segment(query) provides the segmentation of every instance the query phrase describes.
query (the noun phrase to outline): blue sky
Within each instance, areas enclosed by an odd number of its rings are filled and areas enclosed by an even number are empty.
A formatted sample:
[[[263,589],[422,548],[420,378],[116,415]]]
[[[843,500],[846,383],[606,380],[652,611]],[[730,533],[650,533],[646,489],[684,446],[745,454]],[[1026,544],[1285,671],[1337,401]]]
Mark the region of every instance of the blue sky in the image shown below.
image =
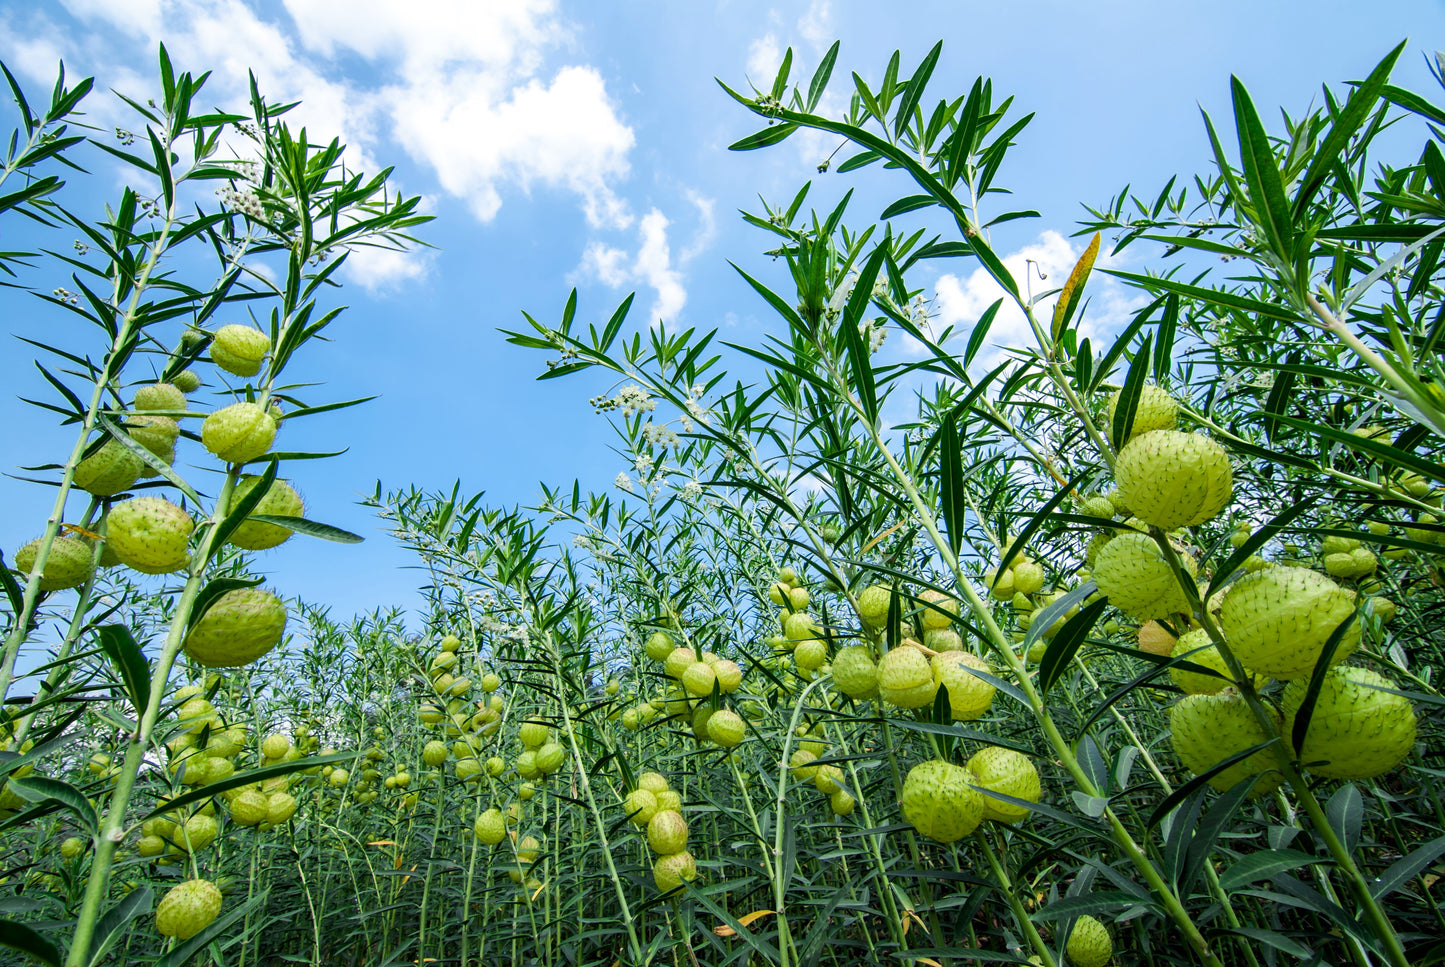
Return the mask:
[[[1207,170],[1200,105],[1228,126],[1229,74],[1242,77],[1274,132],[1280,105],[1296,117],[1319,98],[1320,85],[1362,77],[1399,40],[1412,38],[1395,81],[1440,100],[1423,61],[1445,24],[1439,2],[1393,2],[1365,16],[1356,2],[909,3],[892,6],[844,2],[593,3],[348,0],[66,0],[43,3],[0,2],[0,56],[39,99],[62,57],[71,76],[96,75],[98,92],[87,105],[99,125],[122,123],[124,109],[108,90],[150,96],[158,41],[182,69],[215,72],[206,92],[222,108],[241,105],[248,67],[272,100],[303,99],[295,116],[315,134],[342,135],[359,165],[396,165],[395,181],[438,217],[421,234],[437,248],[405,258],[355,258],[342,300],[351,307],[322,345],[289,372],[325,382],[314,402],[380,394],[378,401],[287,429],[286,449],[350,449],[343,457],[288,468],[315,518],[368,535],[363,546],[340,546],[297,538],[261,559],[277,591],[330,605],[335,617],[386,605],[415,606],[421,576],[356,499],[375,485],[486,490],[493,505],[534,501],[538,482],[606,489],[626,461],[612,452],[613,434],[586,401],[609,385],[585,379],[535,383],[543,356],[506,345],[496,329],[521,325],[520,309],[551,321],[576,284],[582,319],[604,318],[629,290],[639,293],[632,323],[723,328],[727,340],[757,343],[774,326],[727,260],[774,280],[763,237],[736,214],[788,199],[811,177],[818,208],[858,186],[852,221],[861,225],[910,187],[890,176],[818,175],[814,167],[835,143],[802,137],[763,152],[729,153],[725,146],[759,126],[713,82],[767,84],[784,47],[792,46],[804,79],[834,38],[842,38],[831,104],[846,105],[851,70],[876,83],[895,47],[908,74],[939,37],[946,41],[929,97],[961,96],[980,73],[1035,116],[999,179],[1016,191],[1008,207],[1040,210],[1042,218],[1000,226],[991,242],[1015,266],[1032,257],[1057,286],[1083,246],[1072,236],[1083,202],[1100,205],[1129,182],[1150,198],[1172,174]],[[73,435],[18,399],[47,392],[24,345],[10,340],[0,354],[0,470],[64,459]],[[934,265],[914,281],[929,288],[938,316],[965,328],[995,296],[970,265]],[[0,543],[8,553],[43,529],[53,491],[0,478]],[[12,291],[0,292],[0,313],[10,334],[70,340],[79,336],[56,309]],[[74,210],[98,214],[122,184],[119,169],[93,149],[81,159],[96,175],[67,198]],[[1130,307],[1128,295],[1096,278],[1093,325],[1105,330]],[[12,220],[0,226],[0,247],[69,247],[69,236],[37,239]],[[47,268],[22,279],[44,292],[68,280]],[[206,462],[183,451],[179,467]]]

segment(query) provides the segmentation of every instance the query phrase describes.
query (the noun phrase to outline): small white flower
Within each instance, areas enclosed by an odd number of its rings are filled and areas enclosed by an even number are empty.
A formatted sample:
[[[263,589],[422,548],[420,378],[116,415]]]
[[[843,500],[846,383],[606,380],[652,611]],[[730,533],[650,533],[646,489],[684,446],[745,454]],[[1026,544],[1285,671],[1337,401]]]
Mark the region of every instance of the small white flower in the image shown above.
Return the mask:
[[[626,472],[620,472],[615,479],[614,483],[617,488],[629,493],[633,493],[633,484],[631,479]]]

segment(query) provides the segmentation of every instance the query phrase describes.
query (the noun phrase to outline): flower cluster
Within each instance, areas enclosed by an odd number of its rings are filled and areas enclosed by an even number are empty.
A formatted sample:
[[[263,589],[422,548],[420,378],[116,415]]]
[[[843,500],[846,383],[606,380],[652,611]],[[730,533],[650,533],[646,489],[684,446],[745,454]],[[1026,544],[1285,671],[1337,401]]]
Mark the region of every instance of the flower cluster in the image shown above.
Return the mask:
[[[660,424],[649,422],[641,428],[642,439],[649,445],[665,447],[678,447],[680,443],[678,434],[666,424]]]
[[[594,397],[589,401],[598,413],[619,409],[624,417],[652,411],[656,408],[656,400],[643,388],[633,382],[621,388],[615,397],[608,398],[600,396]]]
[[[257,220],[263,220],[266,214],[264,206],[260,198],[256,193],[249,190],[239,191],[228,185],[217,189],[216,194],[227,208]]]

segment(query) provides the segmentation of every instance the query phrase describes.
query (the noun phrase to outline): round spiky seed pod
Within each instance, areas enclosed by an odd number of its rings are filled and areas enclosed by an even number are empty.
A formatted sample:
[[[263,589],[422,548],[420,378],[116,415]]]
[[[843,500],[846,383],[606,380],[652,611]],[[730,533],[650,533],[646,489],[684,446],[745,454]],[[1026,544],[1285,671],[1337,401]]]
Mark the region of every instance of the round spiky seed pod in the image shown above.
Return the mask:
[[[1369,669],[1345,666],[1330,669],[1323,680],[1299,754],[1302,765],[1315,775],[1335,779],[1370,779],[1392,770],[1407,757],[1415,744],[1417,719],[1409,699],[1388,690],[1395,687],[1387,678]],[[1296,718],[1307,690],[1307,679],[1291,681],[1281,697],[1285,715],[1284,736],[1292,739]]]
[[[1028,756],[1011,749],[999,747],[987,747],[970,758],[967,767],[976,777],[975,785],[1002,794],[1037,803],[1041,795],[1041,782],[1037,770]],[[995,799],[985,795],[983,799],[983,818],[1009,823],[1018,823],[1028,815],[1029,810],[1025,807]]]
[[[789,768],[794,779],[800,781],[813,781],[817,773],[819,767],[812,764],[818,759],[818,754],[808,749],[801,748],[793,752],[789,760]]]
[[[1334,630],[1355,611],[1355,595],[1324,576],[1304,568],[1271,567],[1244,576],[1231,587],[1221,606],[1220,626],[1230,647],[1242,664],[1252,671],[1285,680],[1309,676]],[[1357,648],[1360,638],[1359,621],[1354,621],[1345,631],[1333,655],[1332,664],[1342,662]]]
[[[229,802],[229,810],[232,820],[242,826],[252,827],[266,821],[269,810],[269,801],[267,796],[258,789],[243,789]]]
[[[153,497],[140,497],[125,501],[112,507],[106,518],[106,545],[122,563],[138,571],[150,574],[169,573],[183,568],[189,560],[187,548],[189,538],[195,526],[189,515],[180,507],[163,498]]]
[[[286,606],[276,595],[258,588],[241,588],[224,593],[214,601],[188,633],[184,643],[184,650],[189,657],[207,667],[238,667],[251,663],[266,654],[280,641],[285,629],[287,618]]]
[[[133,409],[140,411],[186,411],[188,405],[184,389],[172,383],[160,382],[139,387],[134,395]]]
[[[477,816],[473,826],[473,832],[479,842],[489,846],[494,846],[500,844],[506,836],[506,822],[500,810],[495,808],[490,808]]]
[[[821,793],[829,795],[842,788],[841,784],[844,777],[842,770],[838,766],[831,764],[826,764],[818,766],[813,778],[814,787]]]
[[[831,667],[834,683],[847,695],[856,700],[867,700],[878,696],[878,675],[877,668],[867,647],[859,645],[845,647],[837,652]]]
[[[712,666],[699,660],[690,665],[684,672],[681,679],[683,685],[690,695],[700,698],[711,696],[716,678],[716,674]]]
[[[922,592],[919,596],[921,604],[919,614],[924,631],[944,629],[952,626],[952,619],[958,615],[959,602],[945,593],[929,589]]]
[[[215,818],[204,813],[196,813],[188,817],[182,828],[174,837],[181,849],[194,853],[204,849],[216,840],[220,830]]]
[[[638,788],[629,793],[624,803],[624,807],[631,821],[636,825],[645,827],[658,812],[658,806],[656,797],[654,793],[646,789]]]
[[[680,647],[673,650],[664,661],[664,671],[667,676],[674,679],[680,680],[687,670],[699,661],[695,651],[691,648],[685,647]]]
[[[669,790],[669,784],[665,777],[656,772],[646,772],[637,778],[637,787],[648,791],[656,795]]]
[[[291,740],[285,735],[278,733],[273,733],[265,738],[261,744],[261,749],[264,756],[270,759],[279,760],[291,749]]]
[[[550,728],[544,721],[530,719],[523,722],[519,728],[518,737],[524,749],[536,749],[547,743],[550,738]]]
[[[790,641],[798,642],[818,639],[821,629],[815,617],[805,612],[794,612],[787,615],[783,623],[783,632]]]
[[[1066,945],[1066,952],[1069,959],[1077,967],[1104,967],[1110,961],[1112,954],[1112,940],[1106,927],[1092,916],[1085,915],[1079,917],[1075,922]]]
[[[270,348],[270,337],[258,329],[248,325],[233,324],[220,327],[215,334],[210,347],[211,360],[221,369],[234,375],[249,377],[257,374]]]
[[[1178,425],[1178,406],[1175,400],[1164,390],[1156,385],[1147,384],[1142,387],[1130,433],[1131,440],[1143,434],[1157,430],[1174,430]],[[1107,410],[1107,424],[1112,427],[1122,389],[1110,397]]]
[[[663,810],[654,814],[647,824],[648,843],[651,849],[661,857],[681,852],[686,848],[688,837],[688,825],[680,813],[673,810]]]
[[[39,589],[46,592],[73,588],[84,584],[94,572],[94,559],[93,548],[85,541],[75,537],[59,534],[53,541],[39,581]],[[37,539],[24,545],[15,552],[14,567],[26,575],[34,566],[42,540]]]
[[[445,742],[438,740],[430,740],[424,747],[422,757],[425,764],[430,767],[439,767],[446,761],[450,754],[450,750]]]
[[[856,799],[843,789],[836,789],[829,797],[830,810],[836,815],[842,817],[851,815],[856,806]]]
[[[266,410],[254,403],[239,402],[213,412],[207,416],[202,425],[202,442],[207,450],[228,463],[243,463],[253,460],[269,451],[277,431],[276,421]]]
[[[535,758],[536,766],[543,775],[550,775],[560,770],[566,759],[566,749],[558,742],[547,742],[537,749]]]
[[[1187,632],[1178,639],[1170,653],[1171,658],[1179,659],[1214,670],[1222,677],[1186,670],[1176,666],[1169,669],[1170,678],[1187,694],[1215,694],[1235,683],[1234,679],[1223,657],[1203,628]],[[1254,680],[1255,687],[1261,686],[1266,679],[1262,676],[1255,675]]]
[[[815,671],[820,668],[826,663],[827,655],[827,643],[818,639],[812,639],[799,643],[793,653],[795,662],[800,670],[807,672]]]
[[[744,736],[746,727],[742,718],[731,710],[723,709],[712,715],[707,724],[707,733],[711,740],[723,748],[732,749],[740,744]]]
[[[857,597],[857,610],[861,623],[870,628],[880,628],[886,623],[892,594],[891,588],[883,585],[874,585],[864,589]]]
[[[1111,604],[1127,614],[1140,620],[1163,617],[1189,609],[1189,601],[1159,547],[1150,535],[1130,532],[1115,537],[1099,553],[1094,571],[1094,577],[1100,592],[1107,596]],[[1193,575],[1198,567],[1188,554],[1181,556],[1187,574]]]
[[[982,821],[984,812],[983,797],[970,786],[975,777],[965,768],[940,760],[930,760],[913,767],[905,778],[901,799],[902,815],[920,834],[936,841],[946,843],[954,842],[973,832]]]
[[[98,450],[81,461],[75,468],[73,482],[75,486],[95,496],[112,496],[127,490],[134,485],[145,468],[144,461],[125,446],[111,437]]]
[[[969,668],[992,675],[993,670],[987,661],[968,652],[952,651],[938,653],[931,659],[932,673],[936,685],[946,687],[954,721],[971,721],[984,715],[990,707],[996,690],[995,685],[965,670]]]
[[[721,692],[726,695],[734,692],[740,687],[742,679],[742,669],[736,662],[726,659],[720,659],[712,666]]]
[[[124,427],[130,438],[151,453],[163,459],[173,457],[179,432],[179,425],[175,420],[168,417],[143,414],[135,414],[125,420]]]
[[[193,879],[181,883],[171,888],[158,904],[156,915],[156,927],[161,936],[174,937],[181,941],[188,940],[209,926],[217,918],[223,903],[221,891],[209,880]]]
[[[659,857],[654,866],[654,882],[659,890],[665,892],[678,888],[685,882],[690,882],[697,877],[696,859],[686,850],[673,854]]]
[[[1188,695],[1172,706],[1169,713],[1173,747],[1181,762],[1196,774],[1207,772],[1223,760],[1266,741],[1266,735],[1242,696],[1235,688],[1228,688],[1216,694]],[[1262,749],[1212,777],[1208,783],[1220,791],[1226,791],[1251,776],[1260,776],[1251,789],[1251,796],[1263,795],[1279,785],[1280,775],[1276,770],[1275,756],[1270,749]]]
[[[1028,595],[1037,593],[1042,589],[1044,582],[1044,570],[1040,564],[1031,561],[1016,565],[1012,570],[1015,595],[1020,594]]]
[[[266,522],[248,520],[241,523],[230,536],[229,543],[242,549],[255,551],[273,548],[288,540],[293,533],[290,528]],[[304,517],[304,502],[295,489],[286,481],[277,479],[270,486],[250,513],[257,515]],[[232,507],[248,496],[259,484],[262,478],[249,474],[238,480],[232,496]]]
[[[196,391],[202,384],[199,375],[188,369],[176,373],[172,378],[173,385],[183,393],[187,394]]]
[[[667,632],[657,631],[650,636],[644,646],[645,653],[651,658],[657,661],[665,661],[677,647],[673,639]]]
[[[883,701],[901,708],[921,708],[932,702],[937,690],[937,684],[927,657],[917,648],[902,644],[886,653],[876,667],[879,693]]]
[[[1204,523],[1219,514],[1232,498],[1232,470],[1227,453],[1217,442],[1201,435],[1169,430],[1156,430],[1134,437],[1119,454],[1115,468],[1116,481],[1135,515],[1150,524],[1167,530]]]

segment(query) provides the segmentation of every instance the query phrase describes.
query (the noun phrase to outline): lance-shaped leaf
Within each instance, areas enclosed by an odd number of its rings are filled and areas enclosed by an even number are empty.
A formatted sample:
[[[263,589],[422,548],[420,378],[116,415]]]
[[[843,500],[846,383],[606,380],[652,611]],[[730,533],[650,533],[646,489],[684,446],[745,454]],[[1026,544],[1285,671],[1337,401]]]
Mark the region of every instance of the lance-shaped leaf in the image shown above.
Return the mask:
[[[1051,328],[1051,336],[1056,342],[1068,326],[1082,300],[1082,296],[1085,285],[1099,252],[1101,241],[1101,234],[1097,232],[1074,267],[1058,297],[1054,310]]]

